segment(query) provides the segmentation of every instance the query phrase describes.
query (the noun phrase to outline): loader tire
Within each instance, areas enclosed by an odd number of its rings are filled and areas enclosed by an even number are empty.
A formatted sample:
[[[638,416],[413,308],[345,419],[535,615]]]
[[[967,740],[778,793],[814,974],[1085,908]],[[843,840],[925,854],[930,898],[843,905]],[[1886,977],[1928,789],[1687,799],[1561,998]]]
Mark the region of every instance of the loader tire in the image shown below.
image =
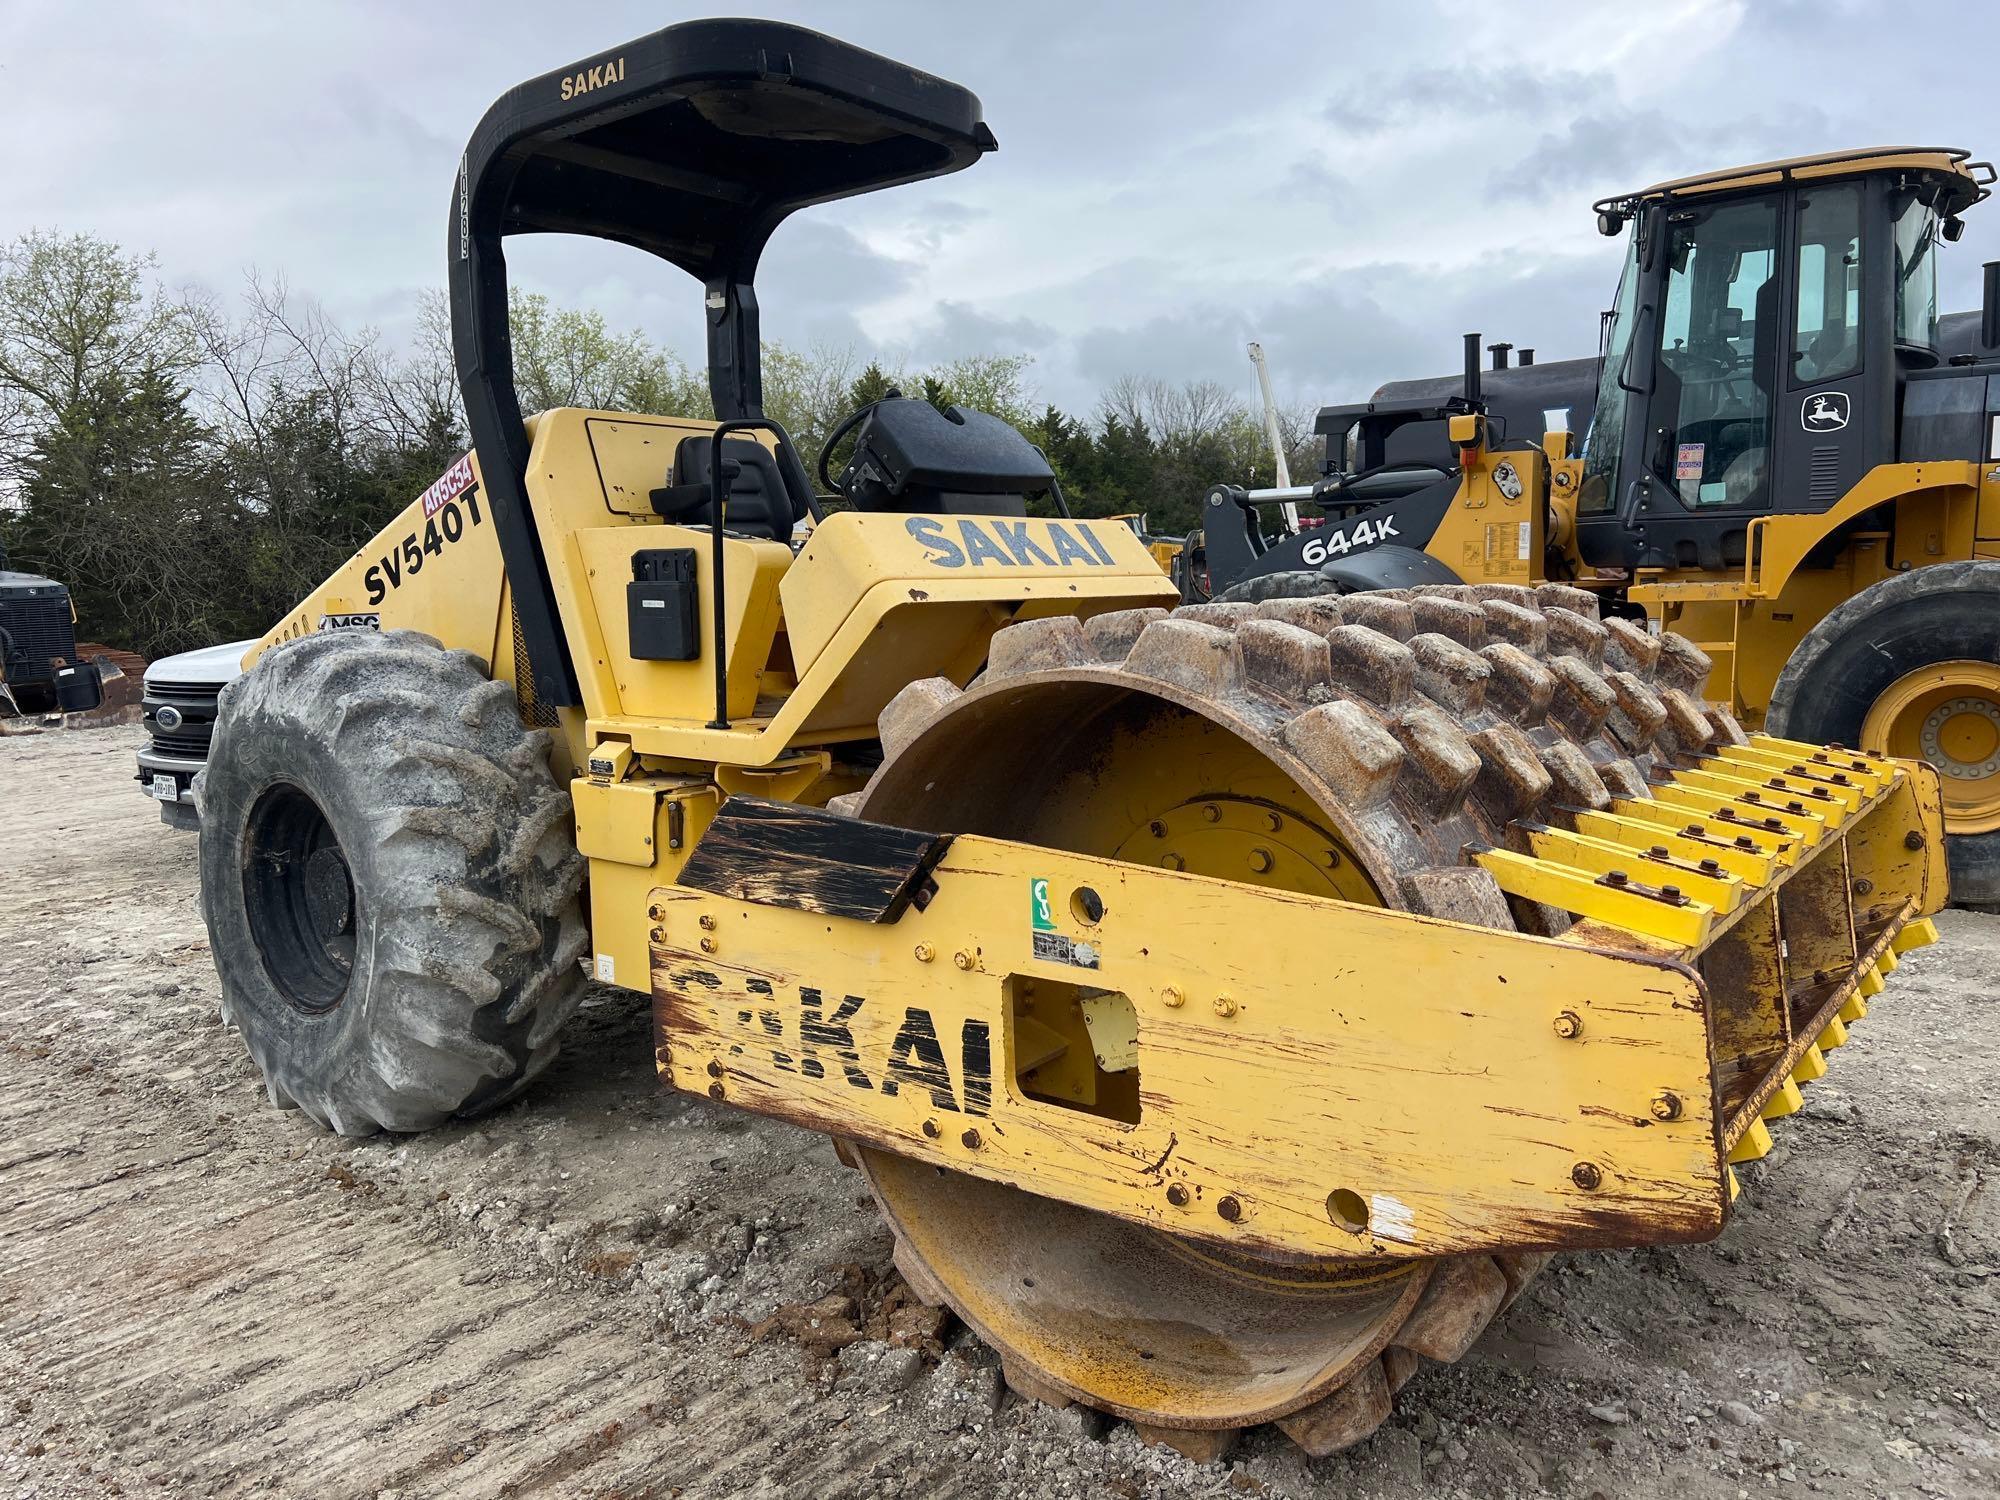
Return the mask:
[[[1559,821],[1564,810],[1647,796],[1650,768],[1742,737],[1733,720],[1692,697],[1712,665],[1691,643],[1599,615],[1596,597],[1575,588],[1484,585],[1229,602],[1019,621],[995,635],[985,673],[966,690],[940,677],[908,685],[878,719],[885,760],[864,789],[835,805],[861,818],[910,828],[1011,839],[1509,930],[1559,934],[1568,914],[1509,898],[1464,849],[1506,843],[1513,823]],[[1527,1251],[1428,1259],[1272,1261],[992,1182],[857,1144],[849,1149],[895,1235],[895,1265],[920,1297],[947,1304],[999,1353],[1008,1384],[1032,1399],[1087,1405],[1134,1422],[1142,1437],[1213,1458],[1239,1428],[1272,1422],[1314,1457],[1361,1441],[1389,1415],[1394,1394],[1425,1362],[1458,1360],[1549,1258]]]
[[[1275,599],[1337,596],[1349,591],[1341,584],[1312,570],[1292,570],[1259,575],[1236,583],[1213,595],[1209,602],[1256,604]]]
[[[1964,561],[1922,567],[1876,583],[1839,605],[1805,635],[1773,688],[1765,726],[1775,735],[1929,760],[1940,771],[1945,808],[1951,899],[1956,905],[2000,907],[2000,561]]]
[[[549,733],[522,727],[511,688],[488,678],[482,661],[412,631],[319,633],[275,648],[222,693],[210,761],[203,777],[200,858],[204,912],[221,983],[223,1018],[237,1025],[276,1105],[294,1106],[341,1135],[418,1131],[511,1099],[555,1058],[560,1028],[579,1002],[587,934],[578,900],[584,865],[575,848],[569,798],[549,770]]]

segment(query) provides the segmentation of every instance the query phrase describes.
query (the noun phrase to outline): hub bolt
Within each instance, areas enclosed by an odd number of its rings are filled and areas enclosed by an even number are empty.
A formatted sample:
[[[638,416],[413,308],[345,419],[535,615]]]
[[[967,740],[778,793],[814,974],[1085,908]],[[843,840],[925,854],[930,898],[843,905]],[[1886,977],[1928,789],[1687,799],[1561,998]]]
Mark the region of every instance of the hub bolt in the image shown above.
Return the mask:
[[[1216,996],[1211,1006],[1218,1017],[1227,1018],[1234,1016],[1239,1008],[1233,998],[1225,994]]]
[[[954,955],[954,962],[957,968],[963,971],[970,971],[973,967],[974,961],[971,955],[963,950],[957,950]]]
[[[651,929],[650,939],[653,944],[663,944],[666,940],[666,935],[663,927],[656,926]]]
[[[1906,849],[1913,851],[1921,850],[1925,845],[1924,835],[1914,830],[1906,834],[1904,842]]]
[[[1184,993],[1176,986],[1166,986],[1161,992],[1161,1001],[1167,1008],[1174,1009],[1180,1008],[1185,1002]]]
[[[934,1140],[938,1139],[941,1133],[941,1128],[936,1120],[928,1118],[922,1122],[921,1129],[922,1133],[926,1138]]]
[[[1554,1018],[1553,1026],[1557,1036],[1566,1039],[1573,1039],[1579,1036],[1583,1028],[1581,1018],[1574,1011],[1564,1010]]]
[[[914,949],[914,956],[919,962],[928,963],[933,961],[935,957],[935,950],[929,942],[919,942]]]
[[[706,1066],[705,1070],[708,1076],[712,1078],[720,1078],[722,1075],[722,1069],[720,1064],[715,1061],[710,1061]]]
[[[714,954],[717,950],[717,945],[714,939],[709,937],[703,937],[700,941],[700,949],[705,953]]]
[[[1165,838],[1168,833],[1168,827],[1163,821],[1154,820],[1149,823],[1149,833],[1156,838]]]
[[[719,1101],[724,1099],[725,1093],[723,1085],[718,1082],[708,1085],[707,1093],[710,1098]]]
[[[1166,1196],[1169,1203],[1176,1207],[1184,1207],[1188,1204],[1190,1197],[1189,1191],[1184,1184],[1176,1182],[1170,1185],[1166,1191]]]
[[[1586,1161],[1580,1161],[1572,1167],[1571,1177],[1576,1186],[1587,1191],[1593,1191],[1601,1185],[1603,1175],[1596,1164]]]
[[[1271,852],[1267,849],[1260,847],[1252,849],[1249,862],[1253,873],[1267,873],[1274,867],[1275,861]]]
[[[1211,823],[1218,822],[1221,817],[1221,811],[1219,807],[1211,803],[1203,805],[1202,812],[1203,819]]]
[[[1227,1222],[1234,1223],[1239,1222],[1242,1217],[1242,1206],[1236,1197],[1229,1195],[1220,1199],[1217,1204],[1217,1211],[1220,1217]]]
[[[1176,853],[1170,852],[1162,857],[1160,863],[1163,868],[1176,871],[1184,869],[1185,865],[1184,859]]]
[[[1681,1115],[1683,1106],[1679,1097],[1669,1092],[1662,1092],[1651,1100],[1650,1108],[1654,1117],[1662,1121],[1670,1121],[1678,1119]]]
[[[704,913],[699,918],[699,926],[704,930],[713,931],[717,925],[715,919],[712,915]]]
[[[977,1129],[967,1129],[962,1133],[961,1140],[963,1145],[968,1149],[976,1150],[982,1146],[982,1139]]]

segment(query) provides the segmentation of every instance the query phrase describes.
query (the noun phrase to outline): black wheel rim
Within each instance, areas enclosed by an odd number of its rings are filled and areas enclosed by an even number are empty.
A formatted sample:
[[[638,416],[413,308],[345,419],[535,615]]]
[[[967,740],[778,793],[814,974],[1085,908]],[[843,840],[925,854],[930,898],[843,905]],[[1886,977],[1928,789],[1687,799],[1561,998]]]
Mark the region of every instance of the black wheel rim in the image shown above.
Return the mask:
[[[351,872],[336,835],[318,804],[299,787],[282,783],[267,790],[252,809],[244,835],[244,895],[251,934],[271,982],[292,1006],[307,1014],[322,1014],[336,1008],[345,998],[353,968],[357,915]]]

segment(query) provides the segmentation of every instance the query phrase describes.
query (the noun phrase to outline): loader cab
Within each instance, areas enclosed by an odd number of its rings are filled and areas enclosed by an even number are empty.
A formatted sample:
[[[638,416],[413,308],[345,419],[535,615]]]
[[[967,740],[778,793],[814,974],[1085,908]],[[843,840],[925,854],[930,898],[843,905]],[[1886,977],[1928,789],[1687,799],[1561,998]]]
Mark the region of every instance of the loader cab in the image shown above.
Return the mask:
[[[1577,510],[1577,548],[1591,567],[1720,571],[1744,565],[1751,523],[1761,515],[1824,512],[1874,467],[1896,460],[1901,395],[1910,374],[1940,365],[1936,261],[1941,242],[1957,238],[1960,213],[1986,196],[1992,170],[1954,150],[1895,148],[1796,159],[1659,185],[1596,205],[1600,231],[1627,234],[1628,247],[1616,301],[1604,324],[1595,415],[1587,438]]]

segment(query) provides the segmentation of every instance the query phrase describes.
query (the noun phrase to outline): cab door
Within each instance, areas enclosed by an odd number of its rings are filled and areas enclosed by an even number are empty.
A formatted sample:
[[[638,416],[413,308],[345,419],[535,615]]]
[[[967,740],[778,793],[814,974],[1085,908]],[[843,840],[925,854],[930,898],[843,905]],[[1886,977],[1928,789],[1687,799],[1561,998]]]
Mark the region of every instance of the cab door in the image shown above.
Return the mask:
[[[1802,185],[1793,196],[1784,295],[1788,305],[1780,342],[1782,372],[1772,418],[1776,483],[1772,509],[1783,513],[1822,512],[1838,501],[1868,470],[1880,450],[1883,424],[1891,417],[1886,400],[1870,400],[1871,352],[1864,328],[1864,249],[1862,228],[1867,189],[1860,182]]]

